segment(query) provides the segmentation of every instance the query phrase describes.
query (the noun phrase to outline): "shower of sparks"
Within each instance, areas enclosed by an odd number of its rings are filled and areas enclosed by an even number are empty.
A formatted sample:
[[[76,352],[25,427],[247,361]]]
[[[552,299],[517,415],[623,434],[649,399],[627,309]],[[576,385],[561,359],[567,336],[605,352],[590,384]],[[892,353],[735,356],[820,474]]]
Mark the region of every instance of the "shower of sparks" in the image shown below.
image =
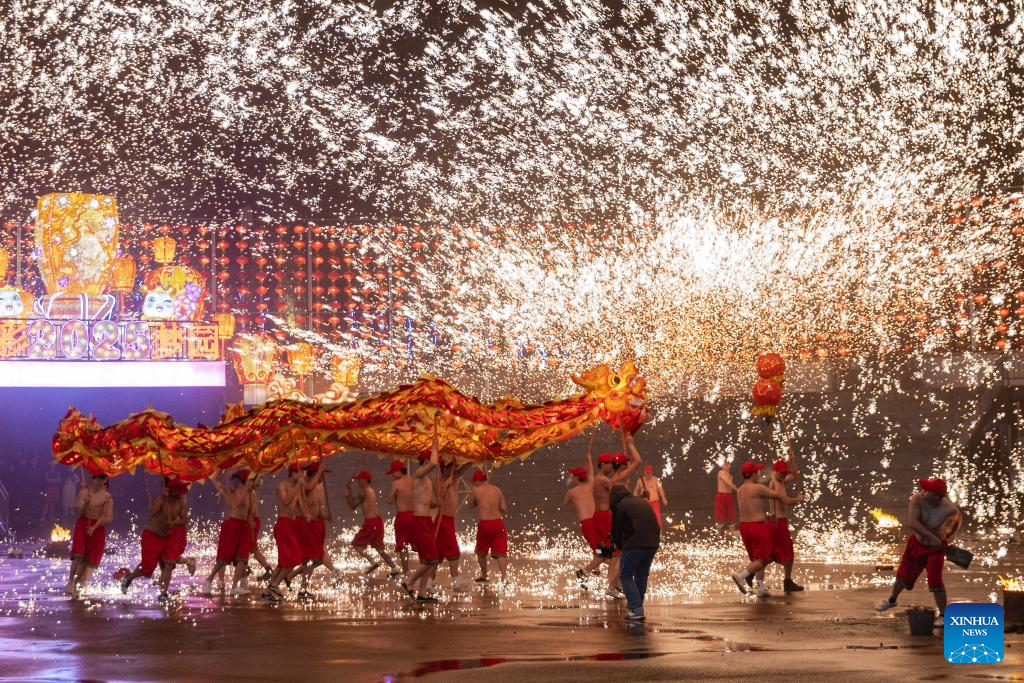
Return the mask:
[[[278,326],[333,351],[360,353],[366,390],[380,390],[422,372],[433,372],[486,399],[512,392],[532,400],[572,392],[569,374],[594,364],[635,357],[649,382],[657,421],[675,419],[679,449],[662,454],[670,472],[678,459],[709,471],[723,455],[741,457],[756,431],[742,403],[756,352],[775,348],[792,354],[787,388],[828,383],[837,391],[786,407],[792,440],[800,442],[811,500],[828,493],[845,495],[853,523],[867,513],[858,497],[897,485],[887,463],[910,443],[936,444],[934,467],[977,520],[1020,520],[1021,460],[976,461],[960,437],[984,417],[946,391],[967,376],[973,389],[1001,379],[1000,363],[984,353],[1016,343],[1019,312],[998,332],[974,304],[1024,305],[1019,247],[1022,115],[1024,10],[1016,3],[793,2],[784,12],[753,2],[627,2],[615,11],[596,1],[507,3],[483,10],[467,2],[405,2],[381,10],[369,4],[319,2],[113,3],[14,0],[0,21],[5,42],[0,61],[0,207],[5,215],[27,216],[36,195],[59,188],[114,193],[126,214],[142,221],[233,223],[374,221],[426,226],[416,239],[374,229],[360,234],[358,253],[381,264],[413,264],[389,319],[366,336],[316,334],[282,317]],[[837,470],[857,438],[875,439],[880,462],[859,492],[849,492]],[[907,425],[884,410],[893,395],[945,418]],[[358,277],[352,301],[393,296],[388,281]],[[811,363],[834,359],[859,370],[829,381]],[[958,367],[930,352],[967,350]],[[980,271],[995,275],[981,300],[975,286]],[[717,439],[714,452],[694,453],[699,437]],[[412,353],[440,343],[443,353]]]

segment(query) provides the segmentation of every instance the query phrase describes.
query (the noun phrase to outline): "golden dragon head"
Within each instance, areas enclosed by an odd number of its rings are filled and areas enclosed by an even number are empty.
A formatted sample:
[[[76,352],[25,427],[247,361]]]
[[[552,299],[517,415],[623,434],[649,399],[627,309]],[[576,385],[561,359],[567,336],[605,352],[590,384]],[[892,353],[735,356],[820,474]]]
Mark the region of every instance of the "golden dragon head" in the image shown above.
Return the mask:
[[[635,363],[631,360],[626,360],[617,373],[603,364],[572,377],[573,381],[585,389],[586,395],[600,400],[600,417],[606,420],[615,428],[624,428],[635,432],[646,416],[647,390],[645,380],[639,376]]]

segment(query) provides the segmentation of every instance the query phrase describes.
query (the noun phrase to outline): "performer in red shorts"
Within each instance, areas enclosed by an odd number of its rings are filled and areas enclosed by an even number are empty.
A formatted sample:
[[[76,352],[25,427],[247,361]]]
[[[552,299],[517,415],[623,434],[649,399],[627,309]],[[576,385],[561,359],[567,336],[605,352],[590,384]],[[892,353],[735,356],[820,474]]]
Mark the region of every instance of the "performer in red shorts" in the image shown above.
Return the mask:
[[[460,580],[460,568],[461,551],[455,531],[455,519],[460,503],[459,490],[461,481],[461,475],[470,465],[457,466],[453,461],[441,465],[439,478],[436,484],[436,494],[439,510],[438,518],[434,523],[436,545],[440,556],[447,561],[452,579],[452,590],[456,593],[465,592],[469,587]]]
[[[727,456],[716,476],[717,490],[714,501],[714,516],[715,526],[719,531],[723,531],[736,522],[736,502],[734,493],[738,491],[731,474],[732,458]]]
[[[159,600],[163,602],[169,599],[169,584],[176,561],[180,558],[180,542],[171,537],[171,528],[182,525],[185,517],[185,496],[189,487],[182,482],[175,480],[165,487],[161,496],[152,500],[150,504],[148,521],[141,538],[141,561],[136,569],[122,578],[121,587],[123,593],[127,593],[133,581],[140,576],[151,577],[158,563],[162,567],[158,583],[160,590]]]
[[[409,571],[409,554],[408,547],[412,542],[414,511],[413,491],[412,478],[407,475],[407,467],[404,461],[395,459],[391,463],[387,473],[394,478],[388,496],[388,500],[396,509],[396,516],[394,524],[395,540],[395,548],[401,564],[403,576],[407,576]]]
[[[80,515],[73,529],[71,553],[71,569],[68,583],[64,593],[75,598],[81,589],[87,586],[89,579],[102,558],[105,546],[105,526],[113,520],[113,500],[107,489],[107,476],[102,474],[92,475],[88,486],[83,484],[74,505]]]
[[[475,549],[481,569],[481,576],[475,580],[481,582],[488,582],[488,553],[497,560],[502,582],[507,580],[508,551],[507,542],[507,531],[502,517],[507,511],[504,495],[498,487],[489,482],[486,473],[477,469],[472,476],[472,490],[467,502],[467,507],[478,510],[478,525]]]
[[[437,567],[441,560],[436,542],[433,519],[430,514],[435,502],[435,491],[433,483],[429,475],[437,467],[439,455],[437,448],[436,419],[435,417],[435,434],[432,450],[419,455],[420,464],[411,476],[413,483],[414,517],[411,531],[412,535],[412,543],[416,550],[420,564],[419,568],[411,574],[408,580],[401,583],[402,588],[412,596],[412,587],[416,588],[415,597],[420,602],[436,602],[436,598],[430,594]]]
[[[289,467],[289,477],[278,483],[276,492],[278,518],[274,528],[274,536],[278,551],[277,565],[274,570],[267,588],[260,597],[266,601],[275,603],[283,600],[283,594],[278,587],[292,569],[302,564],[303,560],[302,551],[297,535],[296,520],[301,514],[299,504],[303,489],[304,473],[297,463],[292,463]]]
[[[260,485],[262,478],[258,476],[254,478],[253,488],[250,492],[250,504],[251,516],[249,522],[252,534],[251,551],[252,556],[264,570],[262,574],[256,578],[259,581],[264,581],[269,579],[272,575],[273,567],[268,561],[265,555],[259,547],[259,539],[261,528],[261,519],[258,513],[258,503],[256,494],[256,490]],[[243,587],[246,580],[243,578]]]
[[[252,529],[248,521],[251,515],[252,491],[256,477],[250,478],[249,469],[240,469],[231,475],[228,486],[224,486],[216,477],[211,477],[211,482],[225,504],[226,516],[221,526],[218,540],[216,561],[203,586],[203,595],[212,595],[212,584],[215,577],[219,577],[219,592],[224,593],[224,570],[228,564],[234,565],[232,584],[232,594],[237,597],[249,593],[247,589],[240,586],[248,560],[252,542]]]
[[[302,552],[302,563],[286,575],[285,582],[289,585],[294,576],[301,574],[301,586],[297,597],[301,599],[310,599],[314,596],[307,590],[309,579],[318,566],[325,565],[336,578],[341,573],[325,553],[326,527],[326,495],[322,485],[323,477],[328,471],[320,467],[319,461],[309,464],[305,469],[305,476],[302,480],[302,492],[299,499],[299,508],[300,516],[295,519],[296,532]]]
[[[373,547],[380,557],[390,569],[389,576],[393,578],[399,576],[400,572],[385,548],[384,541],[384,525],[377,509],[377,494],[371,484],[373,475],[364,470],[353,476],[346,486],[346,500],[351,509],[360,507],[363,517],[363,524],[353,539],[351,544],[354,550],[370,564],[364,574],[371,574],[379,565],[381,561],[374,561],[367,552],[366,547]],[[358,491],[353,491],[351,485],[353,481],[357,482]]]
[[[793,542],[788,523],[788,506],[780,499],[769,499],[768,503],[770,515],[774,520],[773,554],[772,559],[783,566],[784,572],[784,591],[788,593],[804,591],[803,587],[795,583],[792,579],[792,572],[794,560]],[[786,460],[779,460],[773,464],[771,481],[768,487],[773,491],[782,494],[788,494],[785,481],[795,479],[795,471]]]
[[[616,484],[627,485],[629,478],[642,462],[631,435],[625,430],[621,430],[623,452],[615,453],[603,453],[598,459],[599,471],[593,476],[594,482],[593,489],[595,506],[594,521],[595,532],[602,539],[599,543],[599,551],[603,557],[610,558],[607,586],[604,594],[611,598],[624,598],[619,582],[619,552],[615,550],[611,539],[612,519],[609,500],[611,486]],[[588,453],[588,470],[593,471],[589,451]],[[625,456],[625,451],[630,451],[631,457]]]
[[[764,469],[764,465],[748,461],[742,466],[743,483],[738,490],[741,537],[750,562],[746,569],[731,576],[741,593],[747,593],[754,575],[765,568],[772,560],[773,553],[774,523],[767,521],[764,503],[766,499],[776,499],[791,504],[804,501],[803,495],[793,498],[785,494],[773,491],[753,478],[756,473]],[[759,588],[759,593],[767,594],[762,584]]]
[[[591,560],[587,566],[576,570],[576,576],[583,590],[589,590],[587,582],[589,576],[599,576],[598,569],[602,563],[609,561],[599,551],[600,538],[596,532],[593,519],[596,508],[593,486],[592,455],[594,437],[597,430],[593,430],[589,441],[587,457],[585,460],[586,468],[580,467],[571,468],[566,471],[572,478],[560,507],[571,504],[579,521],[581,534],[593,553]]]
[[[922,572],[926,572],[928,588],[932,592],[939,613],[935,622],[936,627],[942,627],[947,598],[942,574],[946,548],[949,540],[960,528],[962,516],[958,508],[947,496],[947,485],[944,479],[917,479],[921,490],[911,496],[907,513],[907,526],[914,532],[908,537],[889,598],[878,605],[876,611],[883,612],[896,606],[897,597],[905,589],[912,589]]]

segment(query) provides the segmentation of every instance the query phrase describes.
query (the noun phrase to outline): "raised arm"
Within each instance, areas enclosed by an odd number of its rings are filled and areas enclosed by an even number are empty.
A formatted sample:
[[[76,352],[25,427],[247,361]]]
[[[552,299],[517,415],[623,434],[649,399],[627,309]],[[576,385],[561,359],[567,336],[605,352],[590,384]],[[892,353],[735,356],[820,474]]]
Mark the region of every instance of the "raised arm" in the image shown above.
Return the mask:
[[[222,497],[227,498],[227,490],[222,481],[220,481],[220,476],[223,476],[223,472],[210,478],[211,483],[216,492]]]
[[[278,494],[281,501],[284,505],[292,505],[298,497],[300,493],[300,485],[289,485],[288,480],[283,480],[278,485]]]
[[[346,487],[345,495],[347,504],[349,505],[350,509],[354,509],[363,502],[365,496],[361,489],[357,492],[353,492],[351,485],[352,481],[349,481]]]
[[[83,483],[75,502],[74,506],[77,512],[81,514],[91,498],[91,493],[84,482]]]
[[[306,477],[303,480],[303,487],[307,492],[311,492],[317,488],[323,480],[324,475],[326,471],[321,462],[321,465],[315,474],[312,478]]]
[[[439,459],[438,438],[437,426],[438,424],[438,413],[435,411],[433,427],[434,425],[431,451],[431,455],[429,460],[421,465],[413,472],[412,476],[416,478],[421,478],[427,475],[437,467]]]
[[[633,437],[626,432],[626,430],[622,430],[622,435],[623,447],[629,451],[631,455],[631,459],[628,465],[624,469],[617,472],[611,477],[611,481],[615,483],[626,480],[641,465],[641,459],[633,441]]]
[[[780,501],[786,505],[794,505],[805,501],[805,496],[802,494],[796,497],[790,497],[786,491],[777,492],[762,484],[757,484],[758,490],[764,498],[765,497],[772,498]]]
[[[589,441],[585,465],[586,465],[587,475],[588,481],[592,481],[594,476],[593,457],[593,445],[596,432],[596,428],[593,428]]]

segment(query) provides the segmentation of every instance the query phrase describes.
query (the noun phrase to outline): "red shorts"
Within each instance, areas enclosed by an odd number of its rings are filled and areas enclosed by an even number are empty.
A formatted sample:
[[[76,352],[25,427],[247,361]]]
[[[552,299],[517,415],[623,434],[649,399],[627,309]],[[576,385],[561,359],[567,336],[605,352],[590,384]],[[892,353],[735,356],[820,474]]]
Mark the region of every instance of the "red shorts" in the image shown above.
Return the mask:
[[[775,534],[775,522],[760,521],[758,522],[741,522],[739,527],[743,544],[751,561],[760,560],[771,563],[773,556],[773,541]]]
[[[303,563],[303,552],[297,534],[297,522],[294,518],[284,517],[279,517],[274,526],[273,533],[277,547],[277,565],[282,568],[291,568]]]
[[[322,561],[324,553],[325,525],[322,519],[307,521],[303,518],[295,518],[296,534],[299,541],[303,561],[313,560]]]
[[[719,492],[715,494],[714,505],[714,521],[720,523],[726,522],[731,523],[736,521],[736,506],[734,494],[730,492],[726,493]]]
[[[380,549],[384,547],[384,525],[381,516],[374,516],[376,517],[366,519],[355,536],[352,541],[352,545],[359,548],[364,548],[368,546]]]
[[[187,527],[184,525],[179,525],[170,528],[166,550],[161,558],[162,560],[170,562],[176,562],[183,556],[187,543]]]
[[[461,552],[455,532],[455,524],[453,516],[442,515],[438,524],[437,523],[435,538],[439,556],[447,560],[452,561],[459,559],[461,555]]]
[[[779,518],[774,521],[773,536],[773,551],[772,560],[781,564],[788,564],[794,562],[793,540],[788,526],[788,522],[787,518]]]
[[[648,500],[654,512],[660,528],[662,525],[662,520],[660,508],[660,500]]]
[[[601,539],[596,532],[593,518],[588,518],[580,521],[581,532],[592,551],[597,551]]]
[[[612,524],[612,514],[610,510],[596,511],[593,516],[594,532],[598,540],[598,547],[614,548],[611,536]],[[612,554],[617,557],[621,552],[616,548]]]
[[[412,544],[417,551],[420,562],[430,564],[441,562],[434,533],[434,520],[429,516],[414,516]]]
[[[157,565],[164,557],[168,552],[170,544],[170,536],[160,536],[147,529],[144,529],[141,536],[141,559],[139,567],[142,574],[146,576],[151,576]]]
[[[247,561],[251,550],[253,536],[251,528],[246,520],[234,518],[227,518],[222,522],[218,540],[216,558],[218,562],[230,563]]]
[[[508,553],[507,536],[507,531],[502,519],[495,519],[491,520],[483,520],[478,523],[476,544],[474,552],[479,555],[484,555],[490,552],[493,557],[506,557]]]
[[[396,551],[400,552],[408,545],[414,545],[413,541],[414,537],[414,513],[412,510],[397,513],[394,525],[395,533],[395,543]]]
[[[104,526],[98,526],[90,537],[87,533],[87,527],[97,520],[84,517],[79,517],[74,527],[72,539],[71,558],[83,558],[87,567],[98,567],[103,554],[105,545],[105,530]]]
[[[906,546],[896,573],[897,578],[903,582],[907,589],[912,589],[922,571],[926,571],[927,584],[930,591],[939,591],[944,590],[944,583],[942,573],[945,556],[944,548],[938,548],[920,543],[915,534],[911,534],[907,541]]]

